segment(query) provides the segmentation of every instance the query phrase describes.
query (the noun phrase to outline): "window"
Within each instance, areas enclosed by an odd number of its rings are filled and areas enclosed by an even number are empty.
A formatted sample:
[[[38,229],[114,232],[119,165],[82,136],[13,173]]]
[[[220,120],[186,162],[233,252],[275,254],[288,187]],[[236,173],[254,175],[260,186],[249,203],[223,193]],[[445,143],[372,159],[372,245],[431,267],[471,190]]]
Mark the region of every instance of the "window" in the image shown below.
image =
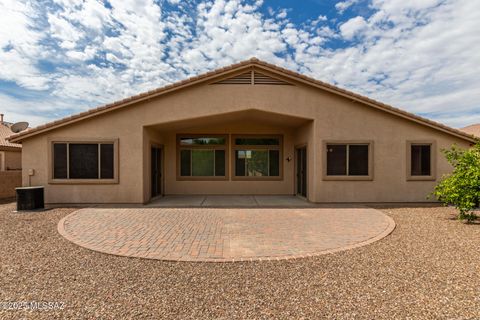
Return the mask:
[[[180,179],[187,179],[191,178],[196,179],[207,178],[205,177],[217,179],[220,178],[226,179],[226,160],[227,136],[205,136],[194,135],[190,136],[177,136],[178,159],[177,163],[178,169],[178,175]]]
[[[213,145],[225,145],[226,137],[184,137],[180,138],[180,143],[182,146],[186,146]]]
[[[280,179],[282,164],[281,160],[282,138],[281,136],[239,136],[233,138],[234,145],[233,148],[234,174],[235,177],[241,179],[250,179],[254,178],[265,179]]]
[[[87,181],[95,180],[112,182],[115,178],[115,169],[116,155],[114,151],[116,148],[116,142],[110,141],[106,142],[53,142],[52,147],[52,183],[56,180]]]
[[[434,142],[407,142],[407,179],[412,180],[434,180],[434,158],[433,160],[434,152],[433,153],[434,146]]]
[[[69,169],[68,171],[70,179],[95,179],[100,178],[99,173],[99,144],[67,144],[68,150],[68,161]]]
[[[349,143],[335,142],[329,143],[325,143],[325,154],[324,179],[329,180],[371,180],[373,176],[372,171],[373,169],[371,156],[372,142],[355,142]]]

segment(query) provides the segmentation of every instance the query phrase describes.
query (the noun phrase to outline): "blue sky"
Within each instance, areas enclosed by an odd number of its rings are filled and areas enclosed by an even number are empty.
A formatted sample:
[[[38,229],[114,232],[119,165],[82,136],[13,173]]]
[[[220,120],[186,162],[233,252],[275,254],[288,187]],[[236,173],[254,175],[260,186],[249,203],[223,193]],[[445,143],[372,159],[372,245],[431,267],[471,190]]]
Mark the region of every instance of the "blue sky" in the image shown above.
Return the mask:
[[[39,2],[11,0],[0,0],[0,112],[5,113],[7,121],[27,121],[36,125],[151,89],[255,56],[261,59],[339,86],[409,111],[455,127],[460,127],[480,121],[480,2],[468,0],[352,0],[338,1],[316,0],[212,0],[208,1],[178,0],[46,0]]]

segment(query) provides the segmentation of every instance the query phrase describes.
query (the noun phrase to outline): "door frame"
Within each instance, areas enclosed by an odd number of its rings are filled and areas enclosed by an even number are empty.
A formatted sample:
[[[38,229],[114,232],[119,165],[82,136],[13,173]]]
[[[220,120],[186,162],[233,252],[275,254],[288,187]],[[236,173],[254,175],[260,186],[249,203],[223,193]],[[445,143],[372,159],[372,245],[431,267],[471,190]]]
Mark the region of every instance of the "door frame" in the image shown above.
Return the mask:
[[[150,200],[153,200],[164,196],[165,192],[165,176],[164,172],[165,164],[165,149],[163,144],[156,143],[154,142],[150,142],[149,153],[149,183],[149,196]],[[160,161],[161,161],[160,172],[161,176],[160,181],[160,189],[161,189],[159,194],[155,196],[152,196],[152,171],[153,167],[152,160],[152,148],[156,148],[161,150]]]
[[[307,143],[303,143],[305,144],[299,144],[294,146],[294,186],[295,196],[301,197],[302,198],[308,200],[308,192],[309,188],[308,183],[308,147]],[[305,149],[306,162],[305,183],[306,190],[305,191],[305,196],[299,193],[298,186],[298,165],[299,167],[298,150]]]

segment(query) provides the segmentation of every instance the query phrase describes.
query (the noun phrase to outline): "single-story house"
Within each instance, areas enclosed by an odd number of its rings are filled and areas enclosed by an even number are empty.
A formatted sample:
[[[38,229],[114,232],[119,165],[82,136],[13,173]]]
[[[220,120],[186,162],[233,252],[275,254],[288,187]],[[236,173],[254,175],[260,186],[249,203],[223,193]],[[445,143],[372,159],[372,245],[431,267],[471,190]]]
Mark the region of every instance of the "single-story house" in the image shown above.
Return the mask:
[[[46,203],[146,203],[162,195],[218,194],[241,195],[298,195],[314,202],[330,203],[343,202],[425,202],[439,178],[452,169],[440,152],[454,144],[464,148],[470,147],[475,141],[474,136],[337,87],[253,58],[245,61],[31,129],[10,137],[11,142],[22,143],[23,185],[45,185]]]
[[[21,157],[22,145],[20,144],[10,142],[6,139],[13,134],[10,128],[12,124],[8,122],[4,121],[4,114],[0,114],[0,198],[7,198],[15,196],[15,187],[19,187],[22,183],[21,172]]]

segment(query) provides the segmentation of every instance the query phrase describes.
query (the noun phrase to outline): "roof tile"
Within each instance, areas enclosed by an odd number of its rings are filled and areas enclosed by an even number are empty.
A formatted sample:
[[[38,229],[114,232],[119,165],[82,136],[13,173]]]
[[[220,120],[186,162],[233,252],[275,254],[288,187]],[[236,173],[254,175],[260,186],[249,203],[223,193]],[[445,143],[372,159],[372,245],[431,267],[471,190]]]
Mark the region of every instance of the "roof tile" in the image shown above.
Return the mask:
[[[480,138],[480,123],[476,124],[473,124],[463,128],[461,130],[467,133],[475,136],[478,138]]]
[[[22,147],[21,144],[13,143],[9,142],[6,138],[14,134],[10,129],[10,125],[5,123],[0,123],[0,147],[7,147],[16,148],[20,148]]]

